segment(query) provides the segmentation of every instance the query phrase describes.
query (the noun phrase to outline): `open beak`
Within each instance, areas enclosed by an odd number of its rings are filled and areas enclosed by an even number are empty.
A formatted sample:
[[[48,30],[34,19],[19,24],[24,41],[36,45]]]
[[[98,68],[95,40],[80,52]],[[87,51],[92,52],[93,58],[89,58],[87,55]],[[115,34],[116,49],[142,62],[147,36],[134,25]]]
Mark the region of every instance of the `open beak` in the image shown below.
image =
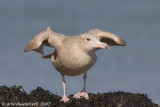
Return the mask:
[[[110,49],[109,45],[105,43],[101,42],[95,45],[97,46],[95,47],[99,48]]]

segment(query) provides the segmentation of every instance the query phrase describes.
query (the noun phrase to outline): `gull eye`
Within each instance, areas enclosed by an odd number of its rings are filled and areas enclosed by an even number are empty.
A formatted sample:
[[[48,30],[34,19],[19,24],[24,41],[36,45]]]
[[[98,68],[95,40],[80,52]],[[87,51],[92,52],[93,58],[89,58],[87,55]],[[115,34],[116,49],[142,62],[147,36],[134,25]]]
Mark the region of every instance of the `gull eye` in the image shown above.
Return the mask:
[[[89,41],[92,39],[88,38],[85,40]]]

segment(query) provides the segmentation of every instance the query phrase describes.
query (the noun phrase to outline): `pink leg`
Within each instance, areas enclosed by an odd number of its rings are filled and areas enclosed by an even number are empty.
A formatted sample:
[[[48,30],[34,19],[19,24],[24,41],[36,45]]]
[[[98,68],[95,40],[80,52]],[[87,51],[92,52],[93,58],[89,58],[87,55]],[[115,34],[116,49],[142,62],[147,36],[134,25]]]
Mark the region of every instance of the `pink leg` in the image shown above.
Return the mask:
[[[65,103],[69,101],[69,100],[66,95],[65,92],[65,86],[66,82],[63,74],[62,76],[63,80],[63,84],[62,82],[63,86],[63,88],[64,94],[62,99],[60,100],[63,101]]]
[[[84,85],[82,90],[83,91],[79,92],[72,97],[77,98],[85,97],[83,98],[88,99],[89,99],[89,97],[86,91],[86,89],[85,85],[86,85],[87,74],[86,71],[83,77],[84,81]]]

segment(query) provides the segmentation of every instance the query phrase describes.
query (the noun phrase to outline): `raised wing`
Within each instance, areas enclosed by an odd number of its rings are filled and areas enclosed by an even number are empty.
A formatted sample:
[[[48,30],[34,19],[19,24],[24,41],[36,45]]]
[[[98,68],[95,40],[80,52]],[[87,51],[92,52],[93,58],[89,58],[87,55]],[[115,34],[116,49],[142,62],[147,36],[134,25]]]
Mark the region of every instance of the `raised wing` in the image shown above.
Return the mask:
[[[55,48],[55,44],[57,43],[51,43],[55,41],[50,40],[54,38],[54,34],[52,30],[51,31],[50,27],[48,27],[47,30],[44,31],[35,36],[26,46],[24,50],[24,52],[28,52],[32,50],[37,52],[43,55],[44,55],[43,48],[44,45],[47,46]]]
[[[100,40],[102,42],[106,43],[110,46],[125,46],[126,45],[125,40],[124,41],[122,37],[121,39],[121,37],[116,35],[102,30],[97,29],[93,29],[88,32],[90,33],[97,36]]]

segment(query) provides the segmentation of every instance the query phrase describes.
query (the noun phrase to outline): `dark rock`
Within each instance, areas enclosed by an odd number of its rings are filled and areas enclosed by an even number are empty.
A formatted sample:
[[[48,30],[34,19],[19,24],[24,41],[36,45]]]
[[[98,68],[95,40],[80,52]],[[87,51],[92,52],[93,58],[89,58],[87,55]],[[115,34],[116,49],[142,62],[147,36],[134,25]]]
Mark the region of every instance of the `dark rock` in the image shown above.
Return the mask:
[[[67,103],[60,102],[61,97],[57,95],[52,94],[50,91],[42,89],[43,88],[39,87],[35,90],[31,91],[30,94],[26,93],[23,89],[22,86],[14,86],[10,87],[4,86],[0,86],[0,106],[4,106],[13,107],[17,106],[28,107],[35,107],[39,106],[44,107],[85,107],[158,107],[158,104],[154,104],[147,96],[146,94],[136,94],[125,92],[118,91],[118,92],[101,93],[95,94],[89,93],[89,100],[85,100],[84,98],[78,99],[74,99],[72,94],[69,97],[70,101]]]

